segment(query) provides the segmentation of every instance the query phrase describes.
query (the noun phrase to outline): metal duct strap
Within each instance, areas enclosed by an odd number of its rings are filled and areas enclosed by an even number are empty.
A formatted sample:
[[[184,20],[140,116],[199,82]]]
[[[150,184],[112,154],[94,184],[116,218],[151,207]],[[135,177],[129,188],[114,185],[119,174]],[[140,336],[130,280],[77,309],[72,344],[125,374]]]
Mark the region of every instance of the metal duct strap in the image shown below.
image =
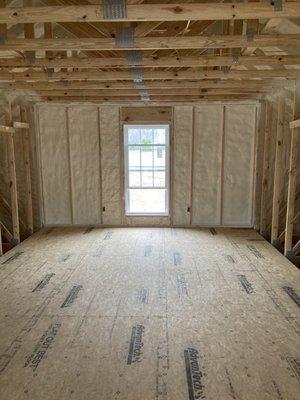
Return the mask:
[[[273,1],[274,5],[274,10],[277,11],[282,11],[283,9],[282,0],[275,0]]]
[[[253,28],[249,27],[248,26],[246,32],[247,40],[249,41],[253,41],[254,39],[254,32]]]
[[[130,66],[138,66],[142,65],[143,58],[142,53],[141,51],[137,50],[129,50],[127,53],[127,64]]]
[[[130,27],[123,27],[116,30],[116,43],[117,47],[124,48],[129,48],[134,47],[134,28]]]
[[[143,79],[144,75],[143,70],[139,68],[136,68],[132,70],[132,78],[134,82],[141,82]]]
[[[232,59],[234,63],[238,63],[239,59],[239,51],[235,50],[233,50],[232,55]]]
[[[146,87],[144,82],[134,82],[134,88],[137,90],[141,91],[146,90]]]
[[[127,0],[102,0],[102,7],[103,15],[104,19],[122,19],[127,18]]]
[[[5,44],[6,40],[6,36],[0,33],[0,45],[1,45]]]
[[[36,60],[36,57],[35,52],[29,51],[27,52],[25,52],[25,58],[30,64],[34,64]]]

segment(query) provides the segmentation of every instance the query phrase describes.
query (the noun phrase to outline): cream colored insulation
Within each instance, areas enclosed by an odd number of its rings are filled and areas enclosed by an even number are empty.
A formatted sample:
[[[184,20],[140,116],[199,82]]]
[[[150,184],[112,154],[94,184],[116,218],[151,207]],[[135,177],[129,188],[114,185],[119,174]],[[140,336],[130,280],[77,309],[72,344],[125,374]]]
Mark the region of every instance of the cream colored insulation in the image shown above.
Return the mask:
[[[71,224],[72,220],[70,180],[69,147],[68,142],[67,119],[67,111],[65,107],[50,105],[42,105],[39,109],[40,157],[40,169],[41,173],[44,221],[45,225],[60,224]]]
[[[69,132],[69,147],[71,178],[72,204],[73,224],[101,224],[101,192],[100,169],[100,150],[99,123],[98,108],[89,106],[78,106],[68,108]]]
[[[173,107],[173,136],[170,203],[171,220],[167,218],[146,217],[131,219],[124,216],[122,211],[124,206],[123,185],[124,177],[122,139],[122,125],[120,121],[120,107],[116,105],[67,105],[42,104],[37,106],[39,125],[39,144],[42,197],[45,225],[61,224],[150,225],[167,225],[171,223],[176,226],[218,226],[225,225],[235,227],[253,225],[254,151],[256,124],[256,104],[241,104],[227,105],[219,104],[179,105]]]
[[[191,169],[192,149],[193,127],[193,106],[174,106],[174,137],[173,160],[173,221],[174,225],[185,226],[190,224],[190,214],[188,211],[188,207],[190,207],[191,193],[190,195],[191,185]]]
[[[221,225],[221,204],[222,150],[223,122],[223,106],[219,105],[207,105],[203,106],[195,107],[195,118],[193,168],[193,192],[192,223],[195,225]]]
[[[252,222],[253,191],[254,157],[255,129],[255,122],[256,108],[250,105],[225,106],[224,153],[223,180],[222,222],[223,226],[251,226]]]
[[[103,223],[109,225],[117,225],[121,224],[121,184],[120,153],[120,137],[119,114],[119,106],[104,106],[100,108],[100,124],[101,146],[102,187],[102,202],[106,212],[103,212]]]

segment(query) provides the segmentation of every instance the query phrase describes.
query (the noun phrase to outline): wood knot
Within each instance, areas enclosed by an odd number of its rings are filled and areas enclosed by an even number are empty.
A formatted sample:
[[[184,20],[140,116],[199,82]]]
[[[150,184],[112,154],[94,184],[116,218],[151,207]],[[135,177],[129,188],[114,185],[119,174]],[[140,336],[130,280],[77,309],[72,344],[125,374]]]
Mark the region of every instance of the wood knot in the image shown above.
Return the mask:
[[[173,7],[175,8],[173,9],[175,13],[179,13],[183,12],[183,8],[179,6],[175,6],[177,7]]]

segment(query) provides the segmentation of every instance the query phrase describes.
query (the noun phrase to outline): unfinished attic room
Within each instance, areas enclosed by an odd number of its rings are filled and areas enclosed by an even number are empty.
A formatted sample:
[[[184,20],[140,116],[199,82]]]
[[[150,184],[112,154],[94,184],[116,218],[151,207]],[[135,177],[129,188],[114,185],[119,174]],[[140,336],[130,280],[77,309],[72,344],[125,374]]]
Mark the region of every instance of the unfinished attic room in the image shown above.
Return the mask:
[[[0,0],[0,400],[300,400],[300,0],[201,1],[114,0]]]

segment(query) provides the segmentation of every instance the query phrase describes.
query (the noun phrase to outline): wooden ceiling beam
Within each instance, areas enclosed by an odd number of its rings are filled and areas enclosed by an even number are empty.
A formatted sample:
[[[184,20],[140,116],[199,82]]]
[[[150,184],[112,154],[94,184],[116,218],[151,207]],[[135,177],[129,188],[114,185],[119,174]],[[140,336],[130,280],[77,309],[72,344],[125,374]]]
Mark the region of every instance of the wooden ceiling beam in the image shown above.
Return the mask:
[[[116,50],[120,51],[138,49],[136,50],[183,49],[201,49],[253,47],[259,48],[268,47],[277,47],[297,49],[300,50],[300,34],[270,34],[268,35],[255,35],[250,39],[245,35],[222,35],[171,37],[136,37],[134,40],[134,47],[121,48],[116,45],[115,39],[111,38],[76,38],[38,39],[9,39],[0,45],[0,50],[36,51],[41,50],[57,51],[76,50],[86,51],[91,50]]]
[[[259,94],[268,92],[268,90],[262,88],[253,90],[245,88],[233,89],[225,88],[213,88],[209,89],[151,89],[146,92],[151,96],[187,96],[205,95],[210,96],[217,95],[215,94],[222,95],[248,94],[250,95]],[[81,96],[89,96],[95,97],[99,96],[106,97],[136,97],[138,94],[136,89],[124,90],[102,90],[84,89],[86,90],[78,89],[67,89],[65,90],[37,90],[37,93],[43,96],[60,96],[64,97]]]
[[[179,90],[183,89],[206,88],[221,88],[230,89],[247,87],[249,89],[255,89],[266,88],[275,90],[282,87],[282,81],[280,80],[275,81],[270,79],[266,80],[249,80],[245,79],[241,80],[208,80],[194,81],[187,80],[183,81],[178,80],[160,81],[146,81],[145,85],[147,89],[174,89]],[[109,90],[122,89],[126,90],[135,88],[134,83],[129,81],[123,82],[117,81],[113,82],[89,81],[56,81],[54,82],[24,82],[0,83],[0,89],[7,89],[38,90],[57,90],[80,89],[94,89],[98,90],[107,89]]]
[[[177,56],[153,57],[143,57],[142,63],[135,66],[138,67],[148,67],[152,68],[159,67],[167,68],[172,67],[176,68],[187,67],[216,66],[266,66],[270,66],[274,67],[290,65],[300,65],[300,56],[240,56],[236,62],[232,56],[222,56],[212,55],[210,56],[186,56],[181,57]],[[118,67],[129,68],[126,57],[105,57],[97,58],[93,57],[83,58],[55,58],[49,57],[47,58],[38,58],[34,60],[23,58],[0,58],[0,67],[20,67],[63,68],[113,68]],[[135,67],[133,65],[129,67]]]
[[[170,103],[183,102],[191,102],[193,101],[198,102],[199,100],[220,101],[251,100],[257,100],[261,99],[261,95],[238,94],[234,95],[224,95],[208,96],[204,95],[190,96],[153,96],[146,104],[153,102],[166,102]],[[105,97],[101,96],[91,97],[82,95],[80,96],[74,96],[66,98],[59,96],[40,96],[40,100],[51,101],[65,101],[88,102],[112,102],[116,103],[123,102],[127,105],[133,102],[139,102],[143,103],[139,95],[135,97],[130,98],[118,97]]]
[[[145,70],[143,74],[143,80],[192,80],[215,79],[256,79],[285,78],[296,79],[300,77],[300,69],[282,69],[278,70],[231,70],[227,72],[216,70],[199,71],[195,70],[179,71],[175,72],[169,71],[158,71],[160,70],[151,71]],[[16,73],[12,72],[6,72],[0,71],[0,81],[4,81],[8,82],[15,81],[45,81],[74,80],[92,80],[105,81],[128,80],[132,80],[134,79],[131,71],[99,71],[61,72],[57,72],[49,74],[45,72],[33,71],[29,71]]]
[[[107,22],[134,21],[138,22],[147,21],[162,21],[227,20],[250,19],[291,18],[300,18],[300,4],[297,2],[283,2],[282,7],[282,11],[275,11],[274,6],[267,3],[232,3],[212,4],[207,3],[197,4],[193,3],[173,4],[149,4],[127,5],[127,18],[117,19],[108,19],[104,18],[101,5],[82,5],[60,6],[22,7],[16,8],[8,8],[0,10],[0,23],[6,23],[10,24],[25,23],[64,22]]]

